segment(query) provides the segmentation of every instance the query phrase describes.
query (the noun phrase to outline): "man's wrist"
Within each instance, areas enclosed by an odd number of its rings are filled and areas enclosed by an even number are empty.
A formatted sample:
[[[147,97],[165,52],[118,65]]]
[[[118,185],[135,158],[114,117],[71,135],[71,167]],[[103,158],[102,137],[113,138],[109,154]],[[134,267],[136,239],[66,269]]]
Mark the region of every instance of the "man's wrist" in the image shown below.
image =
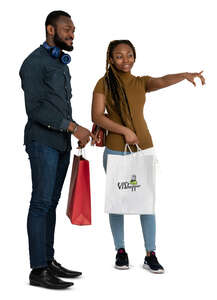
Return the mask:
[[[74,122],[75,126],[71,133],[74,134],[76,133],[78,129],[78,125],[75,123]]]
[[[78,125],[79,126],[76,122],[72,122],[72,120],[69,124],[68,131],[73,134],[75,134],[78,129]]]

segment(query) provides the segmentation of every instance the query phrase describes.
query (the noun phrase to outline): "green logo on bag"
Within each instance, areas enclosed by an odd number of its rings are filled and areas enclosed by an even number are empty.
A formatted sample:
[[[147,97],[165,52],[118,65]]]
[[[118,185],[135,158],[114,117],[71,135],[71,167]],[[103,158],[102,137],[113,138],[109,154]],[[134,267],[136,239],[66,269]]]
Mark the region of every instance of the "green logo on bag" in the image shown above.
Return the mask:
[[[133,191],[137,191],[135,190],[140,187],[140,186],[142,186],[137,184],[136,175],[132,175],[131,178],[131,180],[130,181],[118,182],[118,184],[117,184],[119,189],[123,190],[124,189],[131,189],[132,193]]]
[[[132,177],[130,183],[133,185],[137,185],[136,175],[132,175]]]

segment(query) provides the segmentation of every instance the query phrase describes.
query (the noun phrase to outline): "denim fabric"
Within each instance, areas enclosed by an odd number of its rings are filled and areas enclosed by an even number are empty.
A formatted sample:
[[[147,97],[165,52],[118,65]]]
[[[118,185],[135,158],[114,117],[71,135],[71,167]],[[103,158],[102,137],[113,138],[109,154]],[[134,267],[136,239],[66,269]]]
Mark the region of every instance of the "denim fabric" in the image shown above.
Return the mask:
[[[156,224],[155,215],[151,215],[145,214],[144,215],[140,215],[140,218],[143,235],[146,251],[152,251],[156,249],[155,243],[156,229]],[[110,225],[114,241],[116,251],[120,248],[125,248],[124,235],[124,217],[123,215],[115,214],[109,214],[109,217]],[[110,149],[106,147],[105,148],[103,156],[103,164],[105,172],[106,172],[108,154],[117,155],[124,155],[124,152],[116,151]],[[126,154],[130,154],[128,151]]]
[[[47,261],[51,260],[54,256],[54,237],[56,218],[56,208],[61,195],[61,192],[69,164],[70,160],[70,151],[62,152],[56,150],[48,146],[39,143],[33,140],[31,143],[26,145],[26,152],[28,153],[30,162],[32,179],[32,193],[27,222],[27,227],[29,244],[30,264],[31,268],[35,268],[47,266]]]

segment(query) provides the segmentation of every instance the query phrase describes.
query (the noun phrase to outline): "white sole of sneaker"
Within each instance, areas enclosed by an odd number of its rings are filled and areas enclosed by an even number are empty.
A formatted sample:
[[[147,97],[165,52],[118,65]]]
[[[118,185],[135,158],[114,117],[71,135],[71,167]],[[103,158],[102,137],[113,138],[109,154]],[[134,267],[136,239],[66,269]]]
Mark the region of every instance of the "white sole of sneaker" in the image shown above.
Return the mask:
[[[114,267],[117,269],[121,270],[125,270],[129,269],[129,266],[119,266],[115,265]]]
[[[152,273],[159,274],[163,274],[165,271],[161,269],[157,270],[152,270],[148,265],[144,264],[143,263],[143,268],[151,272]]]

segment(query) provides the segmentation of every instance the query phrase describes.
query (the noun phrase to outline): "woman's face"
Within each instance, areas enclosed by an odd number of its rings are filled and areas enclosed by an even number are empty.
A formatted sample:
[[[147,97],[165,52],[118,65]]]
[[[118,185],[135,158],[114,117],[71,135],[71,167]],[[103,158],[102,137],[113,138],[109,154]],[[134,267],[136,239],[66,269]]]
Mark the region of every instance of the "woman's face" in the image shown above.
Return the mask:
[[[110,58],[110,61],[116,68],[117,69],[124,72],[130,72],[130,71],[132,68],[135,61],[135,60],[132,48],[129,45],[125,44],[118,44],[114,49],[112,54],[112,58]]]

